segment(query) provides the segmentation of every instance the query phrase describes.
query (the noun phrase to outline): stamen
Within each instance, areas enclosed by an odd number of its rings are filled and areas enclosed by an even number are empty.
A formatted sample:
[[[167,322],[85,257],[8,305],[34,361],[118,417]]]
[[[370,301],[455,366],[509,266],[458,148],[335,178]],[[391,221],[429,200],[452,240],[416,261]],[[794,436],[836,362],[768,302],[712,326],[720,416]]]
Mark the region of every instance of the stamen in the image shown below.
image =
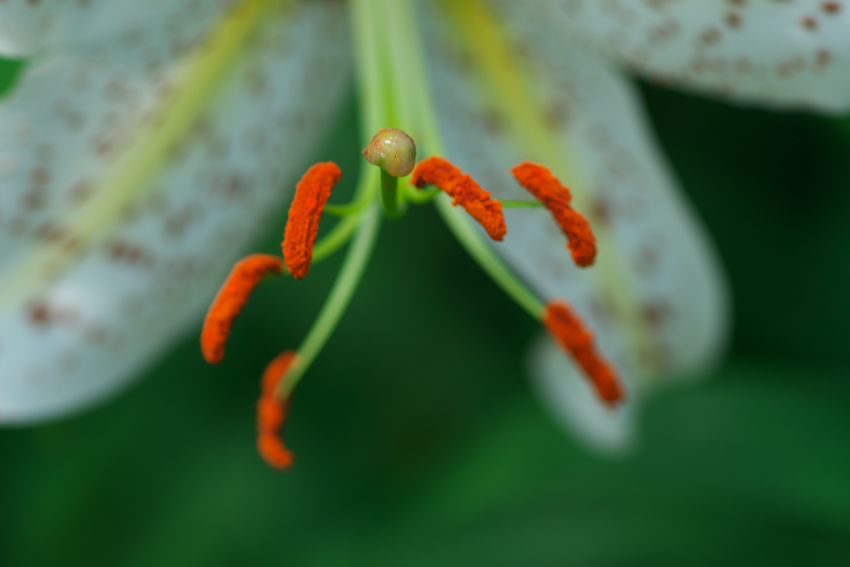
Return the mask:
[[[427,184],[436,186],[454,199],[453,205],[460,205],[476,220],[482,225],[493,240],[501,241],[506,234],[507,230],[501,204],[498,200],[492,199],[490,193],[484,190],[468,175],[463,174],[460,169],[441,157],[433,156],[418,163],[409,182],[420,188]]]
[[[292,453],[284,444],[282,440],[283,429],[288,417],[291,398],[281,401],[275,397],[275,392],[278,382],[296,357],[295,351],[287,351],[279,355],[268,364],[262,376],[261,394],[257,406],[257,424],[258,436],[257,447],[260,454],[270,466],[282,469],[288,468],[294,462],[294,457]]]
[[[558,179],[546,167],[530,162],[523,162],[511,170],[516,180],[548,209],[566,236],[568,241],[567,245],[576,264],[582,268],[593,264],[596,253],[595,237],[586,219],[572,208],[570,204],[572,197],[568,188],[560,183]]]
[[[608,405],[613,406],[623,398],[624,394],[615,371],[608,362],[597,353],[593,344],[593,334],[585,328],[583,323],[576,313],[565,302],[554,300],[547,303],[542,315],[543,323],[555,342],[572,355],[575,360],[582,368],[589,379],[593,382],[598,394]]]
[[[333,188],[343,175],[340,169],[334,162],[315,163],[303,176],[296,187],[296,193],[290,208],[282,246],[283,254],[287,268],[294,278],[301,279],[308,274],[312,258],[313,250],[323,210]]]
[[[226,344],[233,322],[249,299],[252,292],[266,275],[279,275],[283,269],[281,257],[265,254],[252,254],[236,263],[210,306],[205,319],[201,335],[201,349],[206,362],[213,364],[219,363],[224,357]]]

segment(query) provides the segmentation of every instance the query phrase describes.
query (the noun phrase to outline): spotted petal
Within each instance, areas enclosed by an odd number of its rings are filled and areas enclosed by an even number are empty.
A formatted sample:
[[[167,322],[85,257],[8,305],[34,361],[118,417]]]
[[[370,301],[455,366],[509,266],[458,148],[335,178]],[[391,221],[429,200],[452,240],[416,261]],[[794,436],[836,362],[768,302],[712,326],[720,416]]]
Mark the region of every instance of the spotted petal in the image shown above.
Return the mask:
[[[508,234],[504,242],[494,247],[543,299],[566,298],[597,333],[598,348],[620,369],[632,404],[660,383],[695,372],[717,357],[726,336],[728,307],[724,280],[705,233],[679,193],[648,131],[630,83],[596,59],[577,49],[565,50],[558,36],[539,34],[536,26],[515,17],[507,30],[485,11],[472,8],[476,3],[446,4],[450,25],[433,20],[428,34],[432,59],[432,75],[440,123],[450,157],[498,197],[508,199],[530,198],[510,176],[509,167],[526,159],[543,163],[573,189],[575,207],[588,217],[598,237],[599,252],[594,267],[579,269],[573,264],[558,227],[543,209],[507,209]],[[575,393],[576,371],[564,373],[545,351],[534,364],[536,379],[556,411],[578,409],[580,401],[550,398]],[[581,421],[585,437],[611,448],[627,444],[629,418],[601,410],[588,410]],[[567,420],[575,424],[578,417],[572,414]]]
[[[532,0],[522,3],[520,12],[516,2],[492,0],[513,17],[533,17],[541,32],[559,35],[568,43],[600,57],[613,59],[657,80],[728,98],[779,107],[810,108],[833,112],[846,111],[850,105],[850,3],[843,1],[802,0],[782,1],[750,0]]]
[[[117,390],[186,326],[196,321],[229,267],[266,219],[278,209],[317,139],[323,134],[348,85],[347,32],[344,9],[335,3],[312,2],[262,13],[262,26],[224,69],[220,82],[198,71],[198,49],[163,58],[161,67],[151,66],[147,55],[159,48],[157,44],[85,43],[29,65],[12,96],[0,106],[0,232],[0,421],[7,423],[41,420],[73,411]],[[180,136],[179,116],[159,112],[193,88],[186,77],[207,82],[215,94],[205,103]],[[218,39],[231,43],[246,1],[215,27],[230,31]],[[154,159],[158,145],[166,144],[167,152],[159,161]],[[209,44],[200,54],[212,54]]]
[[[153,58],[160,57],[159,51],[181,50],[183,46],[205,30],[234,2],[230,0],[62,0],[13,0],[0,4],[0,55],[7,57],[28,57],[43,50],[58,51],[73,45],[110,40],[129,45],[145,44]]]

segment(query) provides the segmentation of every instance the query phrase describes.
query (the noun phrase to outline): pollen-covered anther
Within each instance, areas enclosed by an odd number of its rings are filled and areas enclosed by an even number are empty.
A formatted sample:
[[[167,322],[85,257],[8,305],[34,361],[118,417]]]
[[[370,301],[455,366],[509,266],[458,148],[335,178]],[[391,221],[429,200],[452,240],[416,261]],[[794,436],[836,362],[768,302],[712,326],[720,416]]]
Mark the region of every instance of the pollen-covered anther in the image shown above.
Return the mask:
[[[292,276],[298,280],[308,275],[320,221],[324,208],[333,188],[340,179],[342,174],[340,168],[333,162],[316,163],[303,175],[296,188],[295,195],[289,210],[282,247],[285,263]]]
[[[561,348],[570,353],[576,362],[592,382],[600,398],[609,405],[613,406],[625,396],[615,370],[595,349],[592,332],[586,329],[582,321],[569,305],[561,301],[549,301],[545,307],[543,313],[543,323],[553,339]]]
[[[212,364],[219,363],[224,358],[226,344],[233,322],[248,301],[252,292],[265,276],[278,275],[282,272],[283,264],[281,257],[265,254],[252,254],[236,263],[210,306],[205,319],[201,335],[201,350],[206,361]]]
[[[403,131],[395,128],[381,128],[362,152],[369,163],[380,167],[393,177],[403,177],[409,175],[413,170],[416,160],[416,148],[414,140]]]
[[[291,398],[281,401],[276,398],[275,393],[278,382],[284,377],[286,372],[295,359],[296,355],[295,351],[286,351],[275,358],[268,364],[264,371],[261,386],[261,394],[257,406],[257,428],[258,432],[257,449],[265,461],[272,467],[283,469],[287,468],[295,461],[292,453],[284,444],[282,440],[283,430],[288,417]]]
[[[501,203],[497,200],[491,198],[491,193],[483,190],[471,176],[463,174],[461,170],[444,158],[433,156],[418,163],[409,182],[420,188],[427,184],[434,185],[454,199],[453,205],[460,205],[477,221],[482,225],[492,239],[498,241],[502,241],[507,231]]]
[[[570,251],[574,261],[579,267],[586,267],[593,264],[596,254],[596,239],[586,219],[572,208],[570,204],[572,199],[570,190],[559,181],[546,167],[530,162],[524,162],[511,169],[516,180],[549,210],[567,238],[567,246]]]

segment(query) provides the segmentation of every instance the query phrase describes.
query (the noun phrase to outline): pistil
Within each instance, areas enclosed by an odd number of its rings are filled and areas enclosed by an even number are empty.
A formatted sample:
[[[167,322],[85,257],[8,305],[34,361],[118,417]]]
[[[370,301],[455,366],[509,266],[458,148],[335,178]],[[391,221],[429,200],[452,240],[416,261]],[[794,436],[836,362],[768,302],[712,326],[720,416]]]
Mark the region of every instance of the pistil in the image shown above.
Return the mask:
[[[398,178],[407,176],[412,172],[416,161],[416,146],[412,138],[400,129],[394,128],[381,128],[373,137],[369,144],[362,152],[368,162],[381,168],[381,191],[382,201],[385,213],[388,218],[395,219],[400,217],[398,187]]]

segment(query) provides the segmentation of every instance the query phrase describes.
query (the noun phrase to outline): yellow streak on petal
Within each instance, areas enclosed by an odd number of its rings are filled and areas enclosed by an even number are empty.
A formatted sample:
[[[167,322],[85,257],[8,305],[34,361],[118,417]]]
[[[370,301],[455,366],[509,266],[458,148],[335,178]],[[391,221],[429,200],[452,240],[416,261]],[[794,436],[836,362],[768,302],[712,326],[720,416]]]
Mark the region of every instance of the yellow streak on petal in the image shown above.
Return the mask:
[[[9,269],[8,276],[0,285],[0,313],[38,293],[53,278],[61,274],[79,254],[86,251],[118,223],[123,210],[153,185],[150,181],[163,170],[170,152],[185,136],[232,69],[232,65],[256,26],[271,7],[286,0],[241,0],[221,19],[202,44],[190,53],[183,65],[183,71],[171,95],[164,100],[153,118],[132,134],[133,138],[121,151],[114,163],[104,170],[95,187],[93,199],[63,225],[68,237],[54,242],[42,243],[15,266]],[[67,252],[69,239],[74,239],[77,254]]]
[[[651,373],[654,369],[645,366],[647,357],[640,357],[639,353],[649,351],[649,333],[645,332],[638,301],[624,268],[625,264],[613,236],[598,219],[594,219],[580,166],[573,158],[574,154],[547,124],[545,116],[527,87],[534,81],[518,63],[509,40],[491,11],[479,0],[442,0],[441,5],[456,31],[456,36],[481,73],[482,89],[503,113],[527,158],[545,164],[561,181],[570,186],[576,208],[589,218],[597,238],[598,254],[594,266],[589,269],[601,288],[605,289],[616,305],[616,312],[622,314],[622,322],[631,349],[644,371]]]

